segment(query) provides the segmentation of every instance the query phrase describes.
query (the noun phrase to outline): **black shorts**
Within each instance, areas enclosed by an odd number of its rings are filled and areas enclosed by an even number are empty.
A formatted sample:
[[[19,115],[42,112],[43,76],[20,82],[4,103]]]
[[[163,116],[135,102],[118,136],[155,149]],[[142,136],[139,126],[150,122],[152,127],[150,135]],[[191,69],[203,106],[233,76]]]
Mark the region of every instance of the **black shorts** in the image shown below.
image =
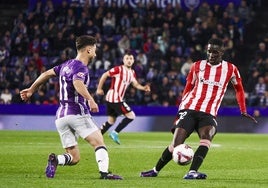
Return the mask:
[[[198,129],[205,126],[214,126],[217,131],[217,122],[215,118],[215,117],[210,114],[204,112],[192,110],[182,110],[178,112],[176,118],[174,122],[174,126],[172,130],[173,132],[175,128],[181,128],[185,129],[189,136],[193,131],[199,132],[198,131]]]
[[[107,106],[106,110],[106,114],[109,116],[116,117],[123,114],[123,115],[127,113],[132,111],[132,110],[128,105],[128,104],[124,102],[114,103],[106,102],[106,106]]]

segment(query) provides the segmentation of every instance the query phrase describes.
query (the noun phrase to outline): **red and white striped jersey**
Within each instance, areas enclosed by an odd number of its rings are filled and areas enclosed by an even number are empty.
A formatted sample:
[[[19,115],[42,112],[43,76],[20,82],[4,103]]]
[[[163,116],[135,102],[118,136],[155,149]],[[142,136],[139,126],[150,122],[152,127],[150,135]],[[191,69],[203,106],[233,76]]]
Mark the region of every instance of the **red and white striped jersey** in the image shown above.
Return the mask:
[[[109,70],[109,74],[112,78],[110,87],[106,95],[106,101],[113,103],[115,103],[122,102],[124,98],[125,93],[129,85],[135,80],[136,80],[136,75],[134,70],[126,68],[124,65],[119,65],[121,66],[117,66]]]
[[[194,63],[191,68],[189,73],[187,77],[187,83],[183,94],[183,98],[179,108],[181,110],[186,109],[190,109],[205,112],[210,114],[216,116],[221,103],[227,88],[228,83],[231,81],[235,88],[237,100],[241,111],[246,111],[244,96],[244,90],[242,84],[241,78],[238,70],[236,66],[228,62],[224,61],[217,65],[212,65],[206,62],[208,60],[203,60]]]

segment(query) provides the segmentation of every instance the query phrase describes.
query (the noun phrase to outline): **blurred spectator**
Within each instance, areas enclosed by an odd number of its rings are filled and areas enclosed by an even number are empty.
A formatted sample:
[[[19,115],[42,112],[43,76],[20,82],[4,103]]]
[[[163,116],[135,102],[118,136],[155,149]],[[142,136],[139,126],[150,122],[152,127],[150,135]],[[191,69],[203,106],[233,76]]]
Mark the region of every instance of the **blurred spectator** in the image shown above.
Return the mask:
[[[213,5],[211,9],[213,12],[213,13],[217,20],[220,20],[222,18],[223,14],[223,8],[217,3],[213,4]]]
[[[2,46],[3,45],[10,53],[12,41],[11,39],[11,36],[9,35],[11,35],[9,30],[7,30],[4,35],[2,43],[3,42]]]
[[[22,99],[21,101],[20,93],[20,89],[19,88],[15,88],[14,93],[12,96],[11,102],[12,104],[16,104],[23,103]]]
[[[51,54],[50,53],[50,44],[47,38],[45,37],[44,37],[41,42],[40,49],[40,55],[43,56],[48,56],[48,58]]]
[[[159,71],[160,60],[163,59],[164,59],[164,54],[160,49],[160,45],[157,43],[153,43],[153,47],[151,51],[149,52],[148,56],[151,61],[155,61],[156,62],[156,66],[158,69]]]
[[[138,30],[138,28],[133,28],[131,31],[131,33],[129,39],[130,45],[130,49],[138,51],[142,48],[142,37]]]
[[[148,37],[150,38],[147,38],[146,42],[144,42],[143,46],[143,50],[147,56],[152,50],[153,49],[153,45],[152,38]]]
[[[31,58],[29,61],[29,64],[28,64],[24,73],[26,75],[28,75],[31,83],[36,79],[39,74],[38,75],[38,70],[37,70],[34,62]]]
[[[265,65],[264,63],[264,59],[259,55],[257,55],[251,62],[248,69],[251,74],[252,72],[256,71],[258,72],[258,76],[264,76],[264,72],[263,71],[265,70],[264,65]]]
[[[238,37],[239,40],[235,39],[238,41],[233,41],[237,43],[243,44],[244,40],[244,31],[245,33],[244,29],[245,30],[244,26],[245,28],[245,23],[243,23],[243,22],[238,15],[236,15],[232,18],[231,23],[231,25],[234,25],[234,29],[238,31],[239,35],[239,39]]]
[[[187,30],[185,26],[183,21],[181,20],[179,20],[175,26],[171,28],[170,29],[170,45],[177,45],[179,41],[183,41],[183,44],[185,44],[181,46],[184,50],[186,41],[188,39],[188,35]]]
[[[68,29],[72,30],[76,28],[74,28],[76,22],[76,18],[74,14],[74,12],[72,8],[69,8],[67,11],[66,19],[66,23],[65,23]]]
[[[28,47],[28,39],[25,37],[24,37],[22,33],[18,33],[20,34],[16,35],[13,45],[13,48],[11,48],[12,52],[11,52],[13,56],[15,56],[22,57],[26,55]]]
[[[240,4],[238,8],[238,14],[240,18],[241,18],[244,23],[250,23],[252,19],[252,15],[251,17],[252,12],[250,8],[247,4],[247,1],[245,0],[241,0]]]
[[[161,106],[161,105],[158,94],[156,93],[152,93],[151,96],[151,100],[149,101],[147,101],[147,106]],[[149,97],[148,98],[149,100]]]
[[[5,46],[1,46],[1,43],[0,45],[0,66],[7,65],[9,64],[10,59],[10,55],[9,51]]]
[[[169,88],[171,87],[169,80],[167,76],[164,76],[160,81],[158,85],[158,93],[157,93],[159,97],[159,100],[162,101],[165,99],[169,98],[168,97]]]
[[[49,69],[53,67],[61,64],[67,60],[68,60],[68,56],[67,53],[69,53],[65,50],[64,50],[60,52],[59,56],[54,59],[51,64],[51,66],[50,64],[47,68]]]
[[[171,71],[173,71],[177,73],[177,74],[180,73],[182,65],[183,65],[182,58],[181,58],[177,56],[178,57],[173,57],[170,62],[171,66]]]
[[[61,31],[57,33],[57,35],[53,40],[53,53],[54,51],[53,55],[56,56],[60,53],[60,51],[64,49],[65,47],[66,40],[63,38],[63,34]]]
[[[140,78],[144,78],[146,74],[145,68],[144,67],[139,60],[136,60],[133,66],[133,68],[135,71],[137,77]]]
[[[205,21],[206,21],[209,29],[212,30],[215,28],[217,23],[218,23],[218,20],[216,16],[215,18],[214,12],[211,10],[209,10],[208,13],[208,15]]]
[[[261,57],[263,60],[267,58],[268,56],[268,50],[265,43],[263,42],[259,42],[258,47],[257,51],[256,49],[255,57]]]
[[[105,16],[104,15],[102,22],[103,20],[103,34],[106,36],[112,36],[115,32],[115,23],[116,25],[115,15],[111,12],[107,12]]]
[[[129,31],[131,27],[131,23],[130,19],[128,15],[128,13],[124,13],[122,17],[120,19],[120,25],[118,27],[119,33],[123,34],[124,33],[130,33]],[[137,15],[136,18],[138,18]]]
[[[38,73],[41,73],[43,69],[44,65],[44,63],[42,59],[40,57],[39,53],[35,52],[34,54],[33,52],[32,61],[29,62],[32,63],[33,63],[34,69],[37,69]]]
[[[10,104],[11,103],[12,95],[9,89],[7,88],[5,88],[2,92],[0,96],[0,99],[2,99],[5,105],[6,104]]]
[[[255,86],[253,93],[249,98],[249,106],[253,106],[264,105],[265,102],[266,104],[266,92],[268,92],[268,87],[266,83],[265,84],[264,79],[263,77],[259,77],[258,80],[257,84]]]
[[[23,76],[23,70],[19,67],[14,67],[16,68],[11,71],[10,70],[11,79],[12,77],[12,82],[10,84],[10,88],[13,89],[19,88],[20,89],[21,84],[24,77],[23,78],[24,74]]]
[[[227,8],[226,6],[225,10],[229,16],[230,17],[234,17],[236,13],[236,9],[234,3],[233,2],[229,2],[227,5]]]
[[[166,101],[168,104],[168,106],[175,106],[177,102],[177,96],[175,92],[171,89],[168,91],[168,97],[167,95]]]
[[[148,62],[147,56],[141,51],[139,51],[137,57],[136,56],[136,61],[139,61],[142,65],[144,68],[145,69],[147,70],[147,66]]]
[[[93,22],[93,20],[89,19],[88,20],[86,23],[84,30],[84,34],[95,36],[96,34],[96,33],[100,32],[100,30]]]
[[[102,69],[107,70],[114,64],[112,64],[115,58],[114,57],[112,53],[112,51],[107,43],[106,42],[103,46],[102,50],[100,50],[98,59],[95,63],[95,70]]]
[[[127,104],[132,105],[136,105],[140,104],[140,100],[137,94],[137,92],[135,88],[131,87],[130,88],[127,92],[125,97]]]
[[[9,87],[10,85],[9,80],[10,82],[10,78],[11,80],[8,70],[7,72],[7,68],[6,66],[2,66],[1,68],[0,66],[0,93],[1,91],[2,90]]]
[[[81,20],[77,20],[76,25],[75,23],[74,35],[76,36],[80,36],[84,34],[84,30],[85,30],[84,26]]]
[[[205,21],[206,20],[208,16],[208,12],[210,11],[210,7],[208,3],[205,1],[204,2],[203,1],[197,11],[197,16],[203,21]]]
[[[29,51],[31,55],[34,53],[40,53],[41,43],[40,45],[40,40],[38,36],[35,36],[33,40],[30,42],[29,47]]]
[[[49,104],[53,105],[57,105],[58,104],[58,100],[57,99],[54,95],[50,95],[47,100],[46,98],[43,102],[43,104],[48,105]]]
[[[121,38],[118,42],[118,47],[120,51],[121,55],[122,55],[124,54],[126,50],[130,49],[130,42],[129,38],[127,34],[123,34]]]

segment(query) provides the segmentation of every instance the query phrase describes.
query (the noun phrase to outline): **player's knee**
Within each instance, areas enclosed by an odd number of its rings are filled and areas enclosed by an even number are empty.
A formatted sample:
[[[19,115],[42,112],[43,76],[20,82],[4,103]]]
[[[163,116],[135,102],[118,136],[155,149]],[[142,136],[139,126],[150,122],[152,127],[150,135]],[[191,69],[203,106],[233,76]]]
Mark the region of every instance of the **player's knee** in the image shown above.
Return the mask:
[[[208,129],[203,129],[200,131],[199,132],[200,139],[210,140],[210,141],[212,140],[214,135],[216,134],[216,130],[215,127],[212,126]]]
[[[124,115],[128,118],[134,120],[136,117],[135,113],[132,111]]]

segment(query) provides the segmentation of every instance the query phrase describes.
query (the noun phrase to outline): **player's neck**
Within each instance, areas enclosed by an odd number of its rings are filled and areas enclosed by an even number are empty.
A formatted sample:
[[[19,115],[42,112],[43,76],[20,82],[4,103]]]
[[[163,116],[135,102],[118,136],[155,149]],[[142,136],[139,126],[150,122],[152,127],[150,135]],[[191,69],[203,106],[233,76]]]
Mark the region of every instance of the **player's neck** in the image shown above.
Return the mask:
[[[75,59],[80,61],[85,65],[87,66],[89,61],[88,62],[88,57],[86,57],[81,54],[77,54],[76,58]]]

